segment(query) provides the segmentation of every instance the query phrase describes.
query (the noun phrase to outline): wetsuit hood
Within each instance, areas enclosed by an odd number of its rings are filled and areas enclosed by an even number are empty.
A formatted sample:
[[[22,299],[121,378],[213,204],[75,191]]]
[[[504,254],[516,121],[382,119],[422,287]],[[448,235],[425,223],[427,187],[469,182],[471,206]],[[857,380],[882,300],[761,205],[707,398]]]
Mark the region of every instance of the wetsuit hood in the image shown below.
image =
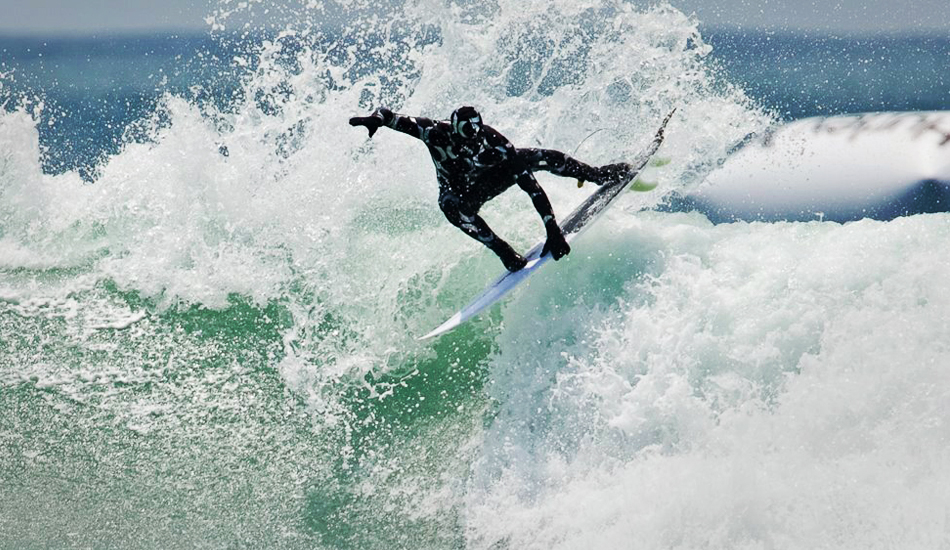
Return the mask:
[[[482,120],[480,115],[474,107],[468,106],[463,106],[452,112],[451,119],[451,124],[454,132],[465,138],[470,139],[477,136],[482,131]]]

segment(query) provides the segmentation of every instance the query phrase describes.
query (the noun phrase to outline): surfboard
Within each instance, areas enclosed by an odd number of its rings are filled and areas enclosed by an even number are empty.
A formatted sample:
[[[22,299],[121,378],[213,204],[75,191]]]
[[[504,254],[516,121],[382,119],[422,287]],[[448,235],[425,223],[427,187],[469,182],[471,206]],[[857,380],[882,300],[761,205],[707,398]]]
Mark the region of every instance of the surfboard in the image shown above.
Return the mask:
[[[569,243],[606,211],[613,201],[629,187],[633,190],[648,191],[656,187],[649,185],[631,186],[631,184],[645,167],[663,142],[665,129],[675,110],[674,108],[663,120],[650,145],[631,162],[632,169],[623,179],[600,187],[564,219],[560,226],[565,238]],[[527,263],[525,267],[515,272],[504,272],[480,294],[450,318],[427,334],[418,339],[422,340],[433,338],[449,332],[477,315],[498,301],[533,274],[551,259],[551,253],[540,254],[546,241],[542,240],[533,247],[525,256]]]

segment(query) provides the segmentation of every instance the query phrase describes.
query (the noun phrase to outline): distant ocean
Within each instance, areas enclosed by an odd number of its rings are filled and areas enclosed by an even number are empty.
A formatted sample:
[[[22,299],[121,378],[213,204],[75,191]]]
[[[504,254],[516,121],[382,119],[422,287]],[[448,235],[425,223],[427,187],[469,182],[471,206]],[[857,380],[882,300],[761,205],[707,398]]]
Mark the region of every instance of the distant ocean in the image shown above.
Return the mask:
[[[3,89],[6,95],[35,94],[47,103],[39,133],[45,149],[44,169],[54,173],[76,169],[88,170],[105,155],[113,154],[121,147],[123,134],[131,124],[151,114],[163,93],[191,97],[195,92],[225,102],[238,89],[243,67],[232,64],[233,55],[245,53],[255,41],[214,39],[209,33],[68,38],[46,37],[0,37],[0,73],[14,76]],[[726,80],[740,86],[758,104],[784,120],[824,115],[884,111],[950,110],[950,37],[937,35],[894,36],[890,35],[850,36],[713,28],[702,28],[702,38],[713,48],[708,58],[709,65],[723,71]]]
[[[744,137],[777,121],[846,113],[950,109],[950,36],[838,36],[705,28],[669,6],[639,11],[606,0],[551,11],[540,1],[481,12],[474,7],[395,8],[386,24],[355,7],[332,33],[300,14],[293,25],[265,32],[99,37],[0,37],[0,548],[687,549],[946,548],[950,542],[950,215],[933,213],[885,222],[712,224],[700,214],[640,211],[658,198],[635,193],[574,245],[574,251],[483,317],[431,343],[414,340],[453,313],[502,268],[497,259],[446,223],[436,205],[436,185],[426,150],[409,138],[382,130],[372,141],[345,120],[384,103],[411,114],[445,118],[457,104],[471,103],[518,145],[560,148],[594,164],[629,157],[645,144],[662,114],[678,106],[662,155],[672,159],[661,189],[694,187]],[[488,222],[522,251],[544,233],[526,197],[511,191],[485,207]],[[546,176],[541,180],[558,212],[567,212],[583,195],[572,182]]]

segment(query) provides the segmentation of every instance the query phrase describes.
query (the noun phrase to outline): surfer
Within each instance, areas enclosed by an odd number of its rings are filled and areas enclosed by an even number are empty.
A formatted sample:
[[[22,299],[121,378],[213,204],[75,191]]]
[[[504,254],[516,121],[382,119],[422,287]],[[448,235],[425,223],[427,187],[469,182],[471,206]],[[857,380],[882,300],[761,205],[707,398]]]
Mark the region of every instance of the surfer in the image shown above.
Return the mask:
[[[369,116],[350,118],[349,125],[367,127],[370,139],[380,127],[386,126],[421,140],[426,144],[435,165],[439,188],[439,206],[449,222],[493,251],[509,271],[518,271],[526,265],[526,259],[495,234],[478,213],[484,203],[516,184],[529,195],[544,224],[547,237],[541,256],[550,251],[556,261],[571,251],[556,221],[550,201],[532,173],[538,171],[546,171],[562,176],[602,184],[622,179],[632,169],[628,163],[617,163],[595,168],[553,149],[515,148],[511,142],[492,127],[485,125],[476,109],[466,105],[455,110],[448,121],[434,121],[428,118],[399,115],[386,108],[379,108]]]

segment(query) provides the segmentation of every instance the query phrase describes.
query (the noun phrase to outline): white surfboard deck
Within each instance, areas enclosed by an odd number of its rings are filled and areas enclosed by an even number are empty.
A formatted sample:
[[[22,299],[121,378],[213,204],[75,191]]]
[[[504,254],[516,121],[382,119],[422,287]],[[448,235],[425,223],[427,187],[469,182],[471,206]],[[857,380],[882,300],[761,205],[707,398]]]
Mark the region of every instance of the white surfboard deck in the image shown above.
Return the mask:
[[[561,225],[562,232],[569,243],[602,214],[609,206],[636,178],[650,160],[663,141],[665,128],[676,109],[674,109],[663,120],[651,144],[631,164],[633,168],[626,179],[616,183],[600,187],[570,214]],[[551,259],[551,253],[539,256],[545,241],[540,241],[526,255],[527,265],[521,270],[514,272],[506,271],[501,275],[469,304],[439,326],[418,340],[424,340],[439,336],[456,328],[492,305],[521,283]],[[634,187],[633,190],[649,190],[653,187],[645,186],[641,188]]]

